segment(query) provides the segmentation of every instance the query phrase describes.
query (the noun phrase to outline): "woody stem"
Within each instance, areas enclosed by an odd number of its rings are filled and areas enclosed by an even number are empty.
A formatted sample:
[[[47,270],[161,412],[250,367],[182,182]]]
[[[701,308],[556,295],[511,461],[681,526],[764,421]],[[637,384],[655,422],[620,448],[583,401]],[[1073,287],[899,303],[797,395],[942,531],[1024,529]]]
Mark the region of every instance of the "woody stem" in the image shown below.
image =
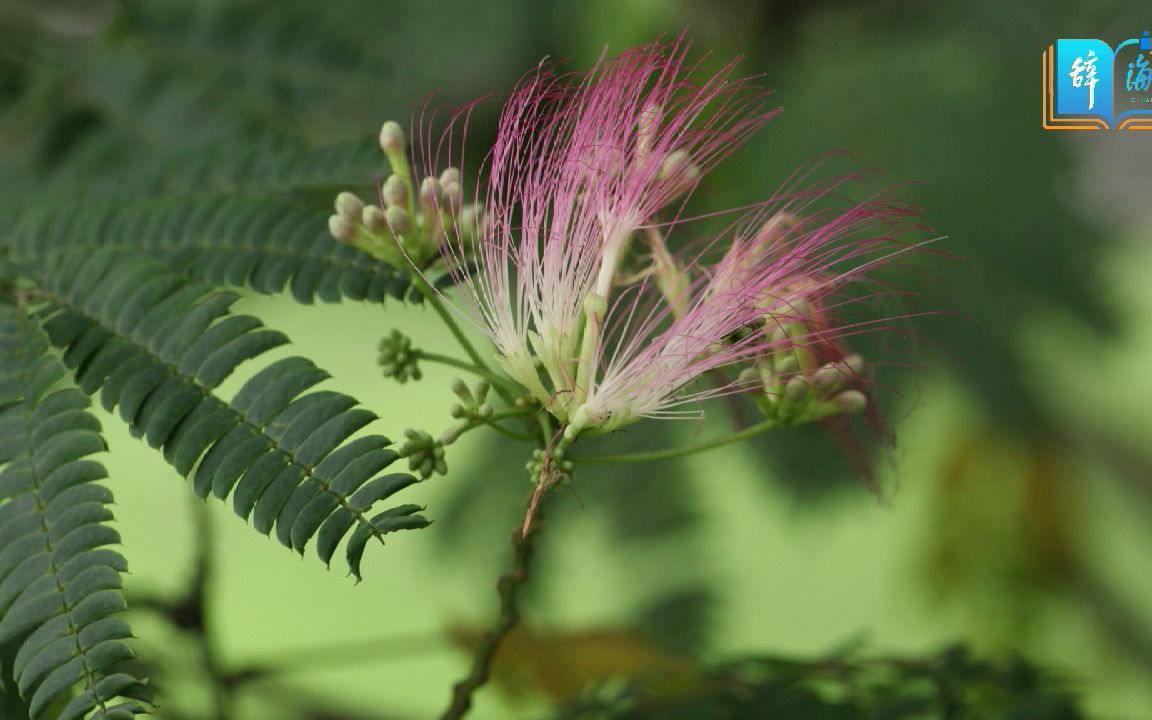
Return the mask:
[[[512,535],[513,561],[511,570],[499,578],[497,588],[500,600],[500,610],[496,622],[482,637],[475,651],[469,675],[454,685],[451,704],[440,720],[460,720],[470,711],[476,691],[488,681],[495,658],[500,647],[520,621],[521,615],[519,604],[522,591],[528,579],[536,541],[542,525],[536,523],[525,533],[518,527]],[[539,486],[533,494],[538,518],[540,513]]]

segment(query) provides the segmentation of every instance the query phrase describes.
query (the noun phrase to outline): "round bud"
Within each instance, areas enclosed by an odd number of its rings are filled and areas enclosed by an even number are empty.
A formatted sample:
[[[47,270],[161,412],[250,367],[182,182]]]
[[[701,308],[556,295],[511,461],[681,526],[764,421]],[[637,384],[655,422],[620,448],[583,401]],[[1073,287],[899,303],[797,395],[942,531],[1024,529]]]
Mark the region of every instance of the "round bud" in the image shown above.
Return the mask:
[[[349,219],[355,222],[360,220],[365,206],[365,202],[353,193],[345,191],[338,194],[335,201],[335,207],[336,213]]]
[[[460,172],[458,168],[454,167],[448,167],[443,171],[439,177],[439,182],[443,185],[448,185],[452,183],[460,183]]]
[[[440,195],[440,186],[436,178],[430,177],[425,177],[421,183],[419,191],[419,200],[422,207],[427,212],[434,212],[437,208],[438,202]]]
[[[480,419],[486,420],[491,417],[493,413],[493,409],[491,405],[484,403],[479,406],[477,410],[477,414]]]
[[[676,150],[668,155],[662,164],[659,176],[662,181],[669,182],[674,188],[677,194],[685,192],[691,188],[700,176],[700,168],[692,160],[690,155],[685,150]]]
[[[384,201],[387,206],[395,206],[405,208],[408,206],[408,184],[399,175],[393,174],[386,179],[381,192]]]
[[[846,413],[858,412],[864,409],[867,405],[867,397],[861,392],[857,390],[847,390],[840,393],[833,398],[833,402],[838,411]]]
[[[788,402],[794,404],[802,403],[808,397],[809,391],[809,386],[807,381],[801,377],[793,377],[786,385],[784,391],[784,399]]]
[[[400,235],[408,233],[411,229],[410,217],[407,211],[399,207],[389,207],[385,213],[385,218],[387,225],[395,234]]]
[[[453,418],[460,419],[465,417],[468,415],[468,411],[462,405],[458,404],[453,404],[450,409],[450,414]]]
[[[404,133],[400,125],[394,121],[387,121],[382,126],[379,137],[379,142],[382,149],[388,155],[405,152],[406,146]]]
[[[477,404],[476,400],[473,395],[466,382],[459,378],[454,378],[450,386],[452,391],[463,403],[467,408],[474,408]]]
[[[356,228],[354,224],[346,217],[342,215],[331,215],[328,220],[328,229],[331,236],[337,241],[343,243],[351,243],[355,236]]]
[[[371,232],[381,232],[389,227],[387,219],[386,213],[377,206],[373,205],[365,206],[362,215],[362,222]]]
[[[462,429],[455,426],[444,431],[440,437],[440,441],[442,445],[449,445],[455,442],[458,438]]]
[[[454,214],[458,212],[462,206],[463,196],[463,191],[459,181],[451,181],[446,183],[441,179],[441,199],[443,204],[448,212]]]

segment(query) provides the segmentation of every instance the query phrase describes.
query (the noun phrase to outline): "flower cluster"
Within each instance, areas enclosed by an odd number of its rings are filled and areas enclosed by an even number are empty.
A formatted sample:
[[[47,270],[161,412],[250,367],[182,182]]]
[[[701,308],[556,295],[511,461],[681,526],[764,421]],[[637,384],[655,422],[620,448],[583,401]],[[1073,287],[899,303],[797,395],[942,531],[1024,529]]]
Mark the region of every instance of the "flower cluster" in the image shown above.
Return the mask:
[[[564,426],[567,437],[611,431],[640,418],[695,414],[684,405],[733,392],[754,392],[764,413],[785,425],[863,408],[862,360],[842,349],[845,336],[885,327],[882,323],[838,321],[851,298],[843,288],[908,248],[897,241],[912,211],[882,197],[846,207],[834,206],[838,180],[804,190],[794,186],[741,212],[729,211],[727,229],[704,240],[670,243],[698,226],[685,210],[689,197],[711,170],[772,118],[763,93],[747,79],[734,76],[734,62],[709,75],[687,63],[685,41],[648,45],[599,61],[588,73],[560,74],[543,64],[523,79],[503,104],[496,142],[488,154],[471,203],[465,203],[459,170],[434,174],[439,151],[454,147],[452,127],[438,142],[424,141],[425,177],[420,186],[420,222],[412,222],[411,184],[397,126],[386,124],[382,144],[397,174],[384,183],[384,209],[360,210],[364,226],[389,228],[394,246],[418,269],[435,248],[460,289],[463,308],[494,343],[501,368]],[[337,219],[346,216],[338,201],[333,235],[357,237]]]

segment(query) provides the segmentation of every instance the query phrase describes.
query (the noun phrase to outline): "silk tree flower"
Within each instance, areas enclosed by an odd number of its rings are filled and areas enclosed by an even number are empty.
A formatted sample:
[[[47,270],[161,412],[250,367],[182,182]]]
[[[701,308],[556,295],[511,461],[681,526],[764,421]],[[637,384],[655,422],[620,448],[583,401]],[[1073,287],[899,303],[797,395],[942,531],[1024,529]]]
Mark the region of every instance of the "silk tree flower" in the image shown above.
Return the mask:
[[[441,250],[475,322],[494,342],[501,367],[564,425],[569,439],[582,432],[608,432],[640,418],[680,415],[685,404],[757,385],[768,393],[783,392],[796,377],[824,369],[826,387],[845,385],[828,379],[828,371],[854,374],[858,366],[833,349],[844,335],[868,330],[869,324],[834,324],[840,288],[893,255],[893,229],[908,210],[879,198],[838,212],[813,209],[830,196],[835,184],[808,191],[791,189],[749,210],[720,235],[678,256],[666,245],[668,234],[688,232],[696,222],[683,216],[684,202],[705,175],[773,117],[762,92],[747,79],[734,77],[735,62],[700,80],[701,68],[686,64],[687,43],[681,40],[669,45],[647,45],[598,62],[589,72],[560,75],[544,64],[523,79],[503,105],[495,144],[485,161],[474,203],[484,211],[450,227]],[[438,156],[455,145],[451,127],[436,145],[424,142],[429,176]],[[700,383],[704,375],[733,366],[760,372],[712,373],[711,386]],[[860,403],[855,396],[841,396],[841,410]],[[838,408],[826,402],[815,415]]]

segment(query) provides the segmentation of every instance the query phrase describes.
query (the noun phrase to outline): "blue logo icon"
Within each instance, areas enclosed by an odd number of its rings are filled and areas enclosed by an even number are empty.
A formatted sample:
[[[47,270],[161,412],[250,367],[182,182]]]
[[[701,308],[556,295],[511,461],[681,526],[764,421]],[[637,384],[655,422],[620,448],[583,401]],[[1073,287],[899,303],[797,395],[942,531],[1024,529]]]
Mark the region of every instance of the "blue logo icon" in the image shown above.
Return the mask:
[[[1096,39],[1059,39],[1043,53],[1043,104],[1042,127],[1052,130],[1152,130],[1152,36],[1145,30],[1140,37],[1123,41],[1114,49],[1106,42]]]

